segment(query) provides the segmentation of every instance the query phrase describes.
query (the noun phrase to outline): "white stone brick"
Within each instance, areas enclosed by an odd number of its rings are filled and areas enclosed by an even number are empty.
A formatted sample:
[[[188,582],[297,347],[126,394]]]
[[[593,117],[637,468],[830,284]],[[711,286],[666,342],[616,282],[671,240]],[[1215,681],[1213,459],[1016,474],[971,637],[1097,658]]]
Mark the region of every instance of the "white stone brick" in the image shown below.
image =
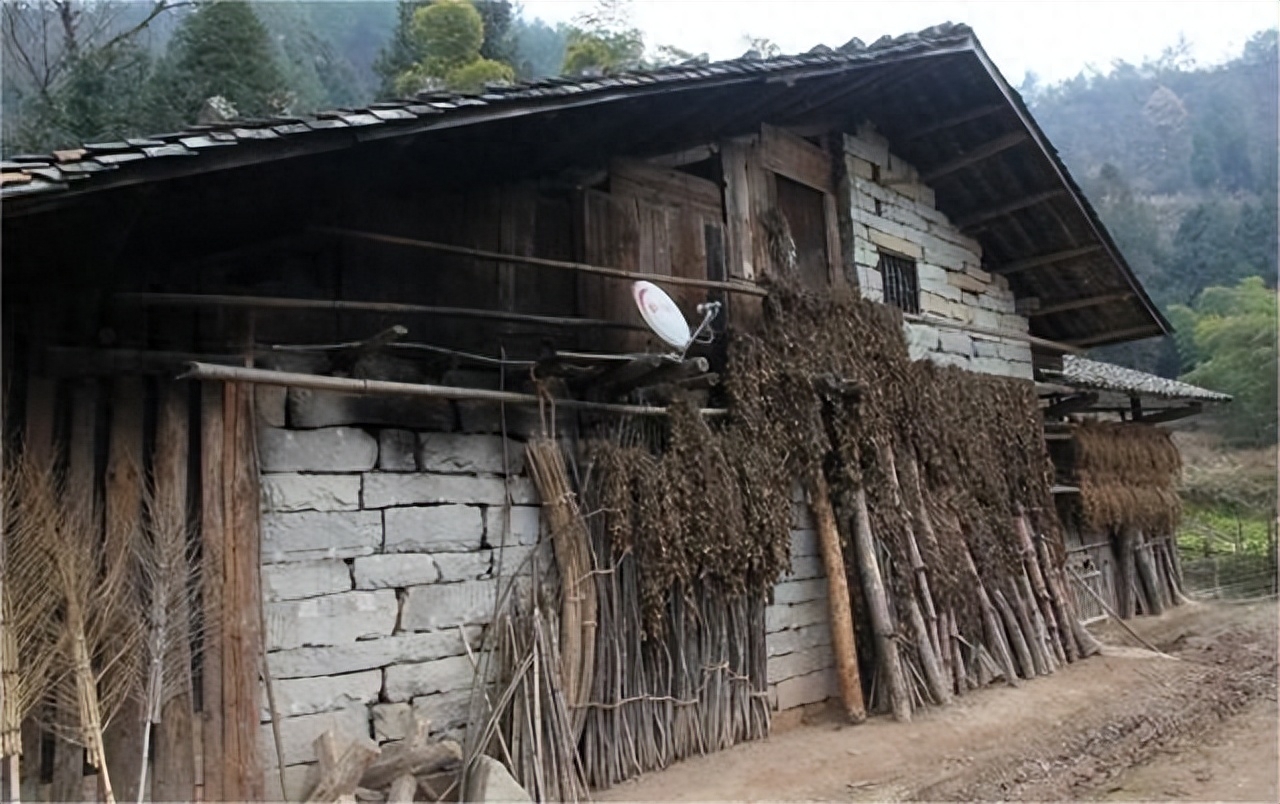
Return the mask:
[[[384,429],[379,432],[379,453],[377,467],[382,472],[412,472],[417,470],[416,457],[418,436],[411,431],[395,429]]]
[[[845,157],[845,168],[848,175],[870,180],[874,178],[873,165],[869,160],[850,155]]]
[[[323,559],[315,561],[295,562],[264,565],[262,569],[263,593],[265,601],[274,601],[300,599],[343,592],[352,589],[351,571],[342,559]]]
[[[377,701],[382,687],[382,673],[379,669],[351,674],[311,678],[300,678],[275,681],[274,686],[276,708],[283,717],[289,717],[334,711]],[[261,693],[260,718],[262,722],[269,722],[271,716],[265,689]]]
[[[481,549],[484,533],[484,524],[480,508],[461,505],[438,505],[425,507],[393,508],[385,511],[385,551],[395,553],[418,552],[464,552]]]
[[[966,356],[970,356],[973,352],[972,338],[966,333],[953,330],[941,330],[940,335],[940,351]]]
[[[485,624],[491,619],[497,586],[495,580],[483,580],[458,583],[417,586],[408,589],[401,618],[401,627],[406,630],[417,631],[433,631],[465,624]]]
[[[791,570],[783,576],[783,580],[788,581],[803,580],[815,578],[825,578],[825,569],[821,557],[816,555],[795,557],[791,559]]]
[[[412,664],[398,664],[387,668],[385,672],[385,698],[391,702],[407,701],[414,697],[436,693],[469,690],[474,680],[474,671],[469,657],[459,656]]]
[[[279,725],[285,766],[290,766],[317,760],[314,745],[315,740],[327,730],[333,729],[339,745],[343,745],[358,737],[369,737],[369,716],[366,707],[360,706],[336,711],[281,719]],[[277,768],[271,724],[261,724],[259,734],[259,743],[264,763],[271,769]]]
[[[279,650],[309,646],[335,645],[353,642],[360,638],[389,636],[395,627],[398,610],[396,595],[393,590],[355,591],[294,601],[275,602],[267,604],[267,650]]]
[[[370,554],[382,544],[382,517],[377,511],[352,511],[348,512],[317,512],[267,513],[262,516],[262,559],[264,563],[327,558],[346,558]]]
[[[388,741],[405,739],[411,733],[413,711],[410,703],[401,702],[375,705],[370,709],[375,740],[380,743]]]
[[[431,505],[448,503],[501,505],[506,497],[502,478],[464,475],[451,475],[416,473],[370,473],[363,476],[362,505],[367,509],[414,505]]]
[[[826,623],[828,618],[827,609],[827,601],[821,600],[795,605],[773,605],[766,608],[766,632],[770,633],[783,630],[821,623]]]
[[[800,628],[779,631],[768,635],[766,639],[767,655],[772,657],[831,644],[831,629],[828,623],[821,623]]]
[[[275,678],[312,677],[356,672],[406,662],[419,662],[465,654],[466,646],[458,629],[452,629],[430,633],[400,634],[383,638],[325,647],[305,647],[268,653],[268,663]],[[480,627],[468,626],[465,630],[467,643],[477,650],[482,636]]]
[[[472,691],[470,685],[458,690],[415,697],[411,700],[413,713],[419,718],[430,722],[430,733],[446,732],[467,726]]]
[[[476,580],[489,576],[492,568],[492,550],[486,549],[481,551],[461,553],[438,553],[431,556],[439,569],[441,582],[447,583],[471,580]]]
[[[270,743],[262,749],[271,755],[269,766],[264,769],[264,781],[265,801],[304,801],[320,780],[319,766],[316,762],[288,766],[284,769],[285,791],[281,793],[279,772],[275,769],[275,752],[274,743]]]
[[[390,588],[400,588],[438,582],[442,576],[433,556],[425,554],[406,553],[368,556],[355,559],[352,566],[355,583],[355,588],[363,590]]]
[[[972,322],[977,311],[973,308],[958,302],[952,301],[948,303],[947,316],[951,319],[967,323]]]
[[[419,436],[418,455],[419,465],[423,471],[448,474],[469,473],[504,474],[503,440],[501,436],[453,433],[424,433]],[[510,467],[509,474],[516,475],[523,471],[525,447],[523,442],[509,440],[507,446],[507,458]]]
[[[933,293],[922,291],[919,296],[920,309],[921,313],[945,316],[949,316],[951,302]]]
[[[365,471],[372,468],[377,458],[377,442],[363,430],[346,427],[336,427],[313,430],[288,430],[263,426],[257,433],[262,472],[288,472],[293,471],[334,472]]]
[[[972,322],[977,326],[999,331],[1002,331],[1002,316],[993,312],[979,309],[974,311]]]
[[[834,669],[825,669],[803,676],[787,679],[777,684],[777,710],[782,711],[812,703],[820,702],[836,695],[838,690],[836,677]]]
[[[359,509],[361,478],[357,474],[343,475],[282,473],[261,475],[262,508],[266,511],[282,512],[313,511],[350,511]]]
[[[827,581],[824,577],[819,579],[785,581],[777,584],[774,588],[774,604],[778,605],[803,603],[815,600],[827,600],[828,594]]]
[[[897,226],[885,221],[879,221],[870,231],[869,238],[876,246],[889,251],[918,260],[923,258],[924,252],[919,244],[910,240],[910,233],[903,227]],[[885,230],[889,229],[897,229],[897,234]]]
[[[834,666],[834,659],[831,646],[825,645],[791,652],[785,655],[769,657],[767,668],[767,677],[770,682],[780,682],[785,679],[811,674]]]
[[[968,370],[969,365],[969,358],[956,354],[941,352],[935,352],[928,355],[928,359],[935,364],[941,366],[949,366]]]
[[[791,554],[792,558],[807,556],[821,556],[816,530],[810,529],[792,529],[791,534]]]
[[[999,356],[1007,360],[1021,362],[1032,362],[1032,352],[1030,344],[1017,342],[1006,341],[999,344]]]
[[[906,327],[906,337],[909,357],[913,360],[917,360],[927,354],[940,348],[940,334],[937,328],[927,325],[908,323]]]
[[[807,502],[792,504],[792,514],[791,525],[793,529],[800,529],[804,530],[811,529],[815,527],[811,509]]]
[[[484,510],[485,530],[485,543],[492,547],[501,545],[512,546],[531,546],[538,543],[542,532],[541,508],[537,506],[517,506],[510,507],[510,532],[506,532],[504,526],[504,507],[489,507]]]
[[[526,476],[509,477],[509,486],[513,505],[520,506],[538,506],[541,502],[540,497],[532,480]]]
[[[975,337],[973,345],[974,347],[974,356],[982,358],[993,357],[1000,357],[999,350],[1000,346],[997,342]]]
[[[280,386],[275,386],[261,384],[254,386],[254,404],[259,424],[271,427],[282,428],[286,426],[286,409],[285,402],[287,394],[287,388]]]
[[[889,159],[889,151],[887,142],[876,140],[869,131],[866,137],[849,135],[844,136],[844,149],[846,154],[866,161],[871,164],[882,166],[886,165]]]

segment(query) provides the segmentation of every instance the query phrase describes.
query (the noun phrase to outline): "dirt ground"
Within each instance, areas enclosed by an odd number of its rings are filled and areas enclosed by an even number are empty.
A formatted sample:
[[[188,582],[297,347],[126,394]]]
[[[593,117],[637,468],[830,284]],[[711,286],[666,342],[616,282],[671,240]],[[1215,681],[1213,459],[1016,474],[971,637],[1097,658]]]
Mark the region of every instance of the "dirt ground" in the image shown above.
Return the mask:
[[[1133,640],[1111,624],[1095,630],[1108,646],[1103,655],[1066,667],[1053,675],[1022,683],[1021,689],[995,686],[967,694],[949,708],[919,712],[910,724],[877,717],[859,726],[843,726],[826,713],[801,726],[725,752],[689,760],[598,794],[600,801],[674,801],[1097,800],[1278,801],[1277,606],[1271,602],[1232,605],[1186,604],[1159,618],[1139,618],[1132,625],[1166,655],[1135,647]]]

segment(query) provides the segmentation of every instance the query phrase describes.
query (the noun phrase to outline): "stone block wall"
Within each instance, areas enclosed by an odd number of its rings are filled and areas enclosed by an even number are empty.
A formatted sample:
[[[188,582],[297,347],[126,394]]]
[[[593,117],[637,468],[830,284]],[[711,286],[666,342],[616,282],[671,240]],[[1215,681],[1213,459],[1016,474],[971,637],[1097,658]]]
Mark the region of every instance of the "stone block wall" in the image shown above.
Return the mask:
[[[284,797],[299,801],[316,778],[314,740],[331,726],[341,735],[366,734],[381,743],[405,738],[414,713],[430,720],[432,731],[459,737],[467,718],[473,672],[466,645],[477,651],[499,587],[498,560],[503,579],[514,574],[540,541],[541,523],[538,496],[523,467],[523,443],[514,439],[508,447],[512,504],[509,527],[504,515],[506,490],[501,436],[441,431],[458,420],[415,412],[420,431],[379,423],[396,418],[370,414],[371,406],[316,392],[263,389],[258,394],[262,505],[262,566],[268,657],[279,712],[286,781]],[[269,710],[263,694],[261,740],[269,798],[282,798]]]
[[[882,302],[885,283],[877,266],[882,251],[916,261],[921,315],[998,331],[1027,333],[1028,320],[1016,312],[1014,297],[1005,278],[982,270],[981,244],[960,232],[934,205],[934,191],[922,183],[915,169],[890,151],[890,143],[870,127],[860,128],[856,136],[844,136],[846,182],[840,200],[849,209],[845,235],[853,242],[851,262],[864,296]],[[979,372],[1032,379],[1032,357],[1029,344],[1005,338],[976,334],[953,327],[909,322],[907,334],[911,356]]]
[[[792,515],[791,550],[792,571],[774,587],[773,601],[766,609],[766,646],[768,653],[768,690],[771,707],[776,711],[784,711],[838,695],[838,683],[835,675],[828,615],[827,581],[809,508],[797,486],[795,490]]]

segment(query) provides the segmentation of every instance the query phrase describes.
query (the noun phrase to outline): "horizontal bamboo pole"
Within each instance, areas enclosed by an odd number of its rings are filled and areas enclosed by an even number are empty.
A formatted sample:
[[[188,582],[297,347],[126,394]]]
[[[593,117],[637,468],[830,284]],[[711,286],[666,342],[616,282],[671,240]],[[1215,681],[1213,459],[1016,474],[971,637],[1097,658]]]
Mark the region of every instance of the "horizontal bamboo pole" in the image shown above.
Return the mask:
[[[910,323],[925,324],[964,331],[971,333],[1031,344],[1049,350],[1062,353],[1083,354],[1085,350],[1077,346],[1042,338],[1024,333],[995,329],[922,314],[904,313],[902,318]]]
[[[536,405],[547,402],[535,395],[503,391],[376,380],[332,377],[312,374],[220,365],[200,362],[190,362],[181,378],[241,382],[369,395],[410,396],[463,401],[484,401]],[[630,415],[668,415],[668,408],[651,406],[595,402],[570,399],[555,399],[550,402],[561,408],[599,411]],[[727,415],[728,410],[720,408],[705,408],[698,411],[705,416]]]
[[[510,264],[568,270],[594,275],[631,280],[647,280],[656,284],[716,289],[757,296],[767,296],[767,290],[751,284],[660,275],[547,258],[510,254],[397,236],[333,227],[318,227],[317,231],[342,237],[403,246]]]
[[[432,306],[405,303],[250,296],[239,295],[129,292],[116,294],[115,299],[122,304],[142,306],[209,307],[234,307],[256,309],[278,309],[335,312],[356,312],[413,315],[434,315],[443,317],[480,319],[539,325],[644,330],[640,325],[588,318],[526,314],[473,308]]]

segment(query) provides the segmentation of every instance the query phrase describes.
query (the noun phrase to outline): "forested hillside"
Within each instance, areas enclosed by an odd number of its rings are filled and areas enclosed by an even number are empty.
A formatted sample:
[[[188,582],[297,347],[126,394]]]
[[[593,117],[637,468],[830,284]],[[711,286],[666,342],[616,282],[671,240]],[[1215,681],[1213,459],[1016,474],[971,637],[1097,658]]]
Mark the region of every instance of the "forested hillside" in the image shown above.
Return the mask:
[[[1140,279],[1178,331],[1178,336],[1096,350],[1101,358],[1213,386],[1238,397],[1224,419],[1229,436],[1247,443],[1275,443],[1276,417],[1277,138],[1280,96],[1276,30],[1252,36],[1239,57],[1219,66],[1198,68],[1187,60],[1185,45],[1170,47],[1161,58],[1138,66],[1121,63],[1105,74],[1086,75],[1046,88],[1028,79],[1021,89],[1036,117],[1084,189]]]

